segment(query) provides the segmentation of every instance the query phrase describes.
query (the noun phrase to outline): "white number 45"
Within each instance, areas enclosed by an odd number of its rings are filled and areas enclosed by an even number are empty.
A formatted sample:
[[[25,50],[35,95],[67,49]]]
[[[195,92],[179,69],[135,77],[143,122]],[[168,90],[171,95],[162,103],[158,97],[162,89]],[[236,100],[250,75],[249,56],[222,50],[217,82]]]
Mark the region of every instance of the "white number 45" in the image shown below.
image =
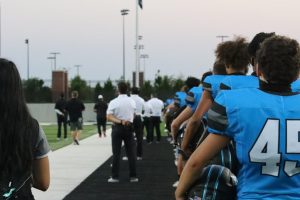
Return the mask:
[[[262,174],[274,176],[278,176],[279,174],[281,158],[281,154],[279,151],[279,147],[280,129],[279,124],[280,124],[278,119],[268,119],[263,128],[255,143],[249,153],[250,161],[257,163],[263,163],[262,170]],[[300,154],[300,144],[299,140],[300,128],[300,120],[286,120],[286,154]],[[284,171],[288,176],[292,176],[296,174],[300,173],[300,167],[297,167],[297,161],[290,161],[284,160]]]

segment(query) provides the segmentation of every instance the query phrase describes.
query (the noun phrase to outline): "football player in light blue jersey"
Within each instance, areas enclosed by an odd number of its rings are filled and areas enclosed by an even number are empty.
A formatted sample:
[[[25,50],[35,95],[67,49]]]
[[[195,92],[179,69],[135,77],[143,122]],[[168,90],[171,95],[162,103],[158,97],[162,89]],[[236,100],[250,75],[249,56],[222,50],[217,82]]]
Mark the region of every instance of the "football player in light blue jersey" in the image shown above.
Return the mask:
[[[248,48],[248,44],[244,38],[238,37],[231,41],[227,41],[223,43],[219,44],[215,52],[217,59],[223,63],[224,63],[227,74],[226,77],[224,74],[223,78],[218,78],[221,76],[216,76],[217,79],[211,84],[212,87],[210,99],[209,100],[202,98],[196,112],[195,111],[196,120],[202,119],[202,118],[206,112],[214,102],[215,95],[220,91],[220,85],[223,81],[229,77],[236,83],[235,78],[242,82],[245,75],[248,70],[249,60]],[[235,153],[233,144],[228,144],[220,153],[216,155],[214,159],[211,163],[227,167],[232,173],[236,173],[237,163],[235,157]],[[213,198],[212,196],[208,197],[208,193],[211,194],[215,193],[218,194],[216,200],[220,199],[222,195],[222,186],[217,182],[210,180],[210,176],[206,176],[206,184],[201,183],[203,185],[198,185],[199,188],[203,188],[202,192],[197,194],[199,196],[204,199],[207,198]],[[182,142],[183,152],[185,152],[186,146],[191,139],[191,132],[189,128],[191,124],[188,124],[187,130]],[[220,186],[214,189],[214,191],[207,192],[207,187],[211,184],[215,184]],[[206,83],[208,82],[207,79],[213,80],[214,76],[206,78]],[[233,193],[234,188],[232,187],[232,191],[228,191],[229,193]],[[236,89],[239,86],[235,86],[230,89]],[[203,137],[203,139],[207,136],[206,132]],[[244,86],[247,84],[240,84]],[[212,170],[215,172],[216,170]]]
[[[299,140],[300,124],[300,94],[291,91],[291,83],[298,78],[300,63],[300,48],[298,42],[295,40],[280,36],[274,36],[265,40],[262,44],[257,54],[257,74],[260,79],[259,88],[249,88],[226,91],[222,91],[216,98],[212,107],[209,111],[208,120],[209,130],[211,133],[193,154],[186,165],[182,173],[175,195],[177,200],[183,200],[186,192],[194,182],[200,175],[199,171],[203,169],[208,161],[225,146],[229,143],[231,139],[235,142],[237,155],[240,165],[240,169],[237,176],[238,180],[238,200],[248,200],[252,199],[269,200],[290,200],[300,199],[300,169],[298,161],[300,160],[300,144]]]

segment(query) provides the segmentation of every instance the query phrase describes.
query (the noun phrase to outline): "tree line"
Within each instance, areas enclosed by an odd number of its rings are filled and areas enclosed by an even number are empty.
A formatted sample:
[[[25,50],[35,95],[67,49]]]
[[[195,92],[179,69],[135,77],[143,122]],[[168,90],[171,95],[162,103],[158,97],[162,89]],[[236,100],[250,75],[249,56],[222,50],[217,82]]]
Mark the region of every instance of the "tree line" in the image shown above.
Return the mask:
[[[117,93],[116,86],[117,81],[113,81],[109,79],[106,80],[102,86],[99,82],[93,87],[89,86],[86,80],[83,80],[79,75],[70,80],[69,91],[78,90],[80,99],[86,103],[93,103],[96,101],[99,94],[103,95],[104,99],[108,102],[112,99],[116,97]],[[175,77],[165,75],[163,76],[158,75],[153,82],[149,81],[145,81],[143,85],[140,89],[140,96],[146,99],[150,98],[152,94],[156,94],[158,98],[162,99],[164,101],[168,98],[172,98],[177,90],[178,92],[184,84],[184,81],[182,77],[174,78]],[[23,81],[23,86],[25,94],[26,101],[29,103],[51,103],[56,101],[56,99],[52,99],[52,91],[51,87],[45,86],[44,81],[40,79],[36,78],[32,78]],[[131,84],[128,82],[129,88]]]

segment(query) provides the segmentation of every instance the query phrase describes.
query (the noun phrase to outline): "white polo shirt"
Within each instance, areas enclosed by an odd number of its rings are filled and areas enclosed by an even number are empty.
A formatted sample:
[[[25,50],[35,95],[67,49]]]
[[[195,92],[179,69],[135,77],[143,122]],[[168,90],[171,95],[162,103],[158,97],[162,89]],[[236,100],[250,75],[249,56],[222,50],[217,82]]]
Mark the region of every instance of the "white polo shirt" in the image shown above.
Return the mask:
[[[143,110],[144,110],[144,103],[145,103],[144,99],[140,97],[140,96],[136,94],[132,94],[131,97],[135,102],[136,104],[136,115],[141,115]]]
[[[153,98],[148,101],[150,106],[151,112],[151,116],[160,117],[161,117],[162,113],[162,109],[164,108],[164,103],[159,99],[155,97],[156,98]]]
[[[118,97],[110,101],[109,106],[108,104],[107,114],[111,114],[115,116],[117,118],[121,120],[133,122],[134,115],[136,107],[136,105],[134,101],[129,97],[125,94],[120,94]]]
[[[150,106],[149,101],[146,101],[144,104],[144,110],[143,117],[150,117],[151,115],[151,110]]]

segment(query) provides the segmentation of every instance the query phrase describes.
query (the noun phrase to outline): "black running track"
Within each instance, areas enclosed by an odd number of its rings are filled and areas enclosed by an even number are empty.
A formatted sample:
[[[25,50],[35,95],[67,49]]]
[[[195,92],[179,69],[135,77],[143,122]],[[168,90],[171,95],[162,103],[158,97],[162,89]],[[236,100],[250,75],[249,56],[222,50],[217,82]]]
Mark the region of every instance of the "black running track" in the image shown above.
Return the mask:
[[[144,153],[142,161],[137,161],[137,170],[139,181],[138,183],[130,183],[128,175],[128,165],[127,161],[121,161],[120,172],[120,183],[106,183],[111,174],[110,164],[112,163],[112,158],[110,158],[102,165],[97,169],[76,188],[68,195],[63,200],[122,200],[167,200],[174,199],[174,193],[175,189],[171,185],[176,181],[177,175],[174,163],[174,159],[172,146],[164,138],[160,143],[144,144]]]

